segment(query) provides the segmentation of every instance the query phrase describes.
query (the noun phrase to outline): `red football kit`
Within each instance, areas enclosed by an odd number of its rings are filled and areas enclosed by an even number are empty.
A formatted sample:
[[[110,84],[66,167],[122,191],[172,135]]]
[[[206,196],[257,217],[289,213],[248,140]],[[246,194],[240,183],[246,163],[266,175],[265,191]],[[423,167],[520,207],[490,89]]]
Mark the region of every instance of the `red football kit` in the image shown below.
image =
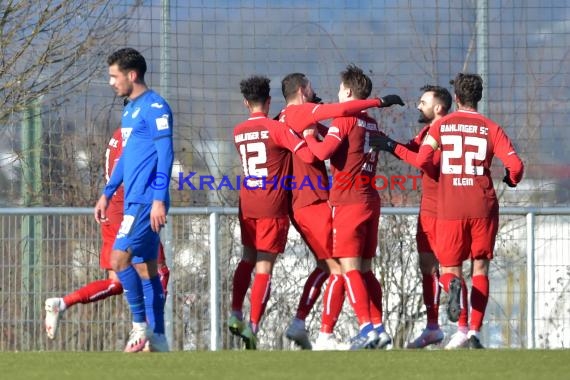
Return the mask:
[[[313,135],[307,136],[306,141],[313,153],[321,160],[330,159],[331,172],[333,179],[329,200],[333,208],[333,258],[343,258],[361,257],[365,259],[371,259],[376,255],[378,229],[380,213],[380,197],[372,182],[376,171],[378,152],[373,151],[368,144],[370,134],[380,134],[377,122],[363,111],[356,117],[346,117],[334,119],[322,143],[319,143]],[[368,323],[381,324],[383,319],[382,312],[382,286],[371,271],[363,273],[359,270],[343,271],[344,287],[360,325],[364,325]],[[321,331],[329,331],[332,327],[327,325],[326,317],[330,293],[337,292],[332,286],[334,277],[325,291],[323,315]]]
[[[422,182],[422,190],[418,220],[416,237],[417,249],[419,253],[427,252],[434,253],[436,241],[435,239],[436,235],[435,229],[437,213],[437,195],[438,182],[426,174],[425,176],[422,170],[421,176]],[[424,126],[420,132],[411,140],[406,145],[397,144],[394,153],[396,156],[414,167],[419,168],[417,161],[417,154],[424,139],[430,127],[430,124]],[[439,166],[440,152],[442,151],[438,150],[434,152],[433,162],[435,166]]]
[[[111,270],[110,258],[113,245],[123,218],[124,208],[124,187],[121,185],[109,201],[106,213],[107,220],[101,224],[102,246],[100,257],[100,267],[103,269]],[[110,177],[112,172],[122,153],[123,145],[123,141],[121,132],[121,128],[117,128],[114,132],[107,146],[105,154],[105,176],[106,182]]]
[[[240,185],[239,213],[242,230],[242,243],[258,250],[273,253],[280,253],[284,251],[289,223],[288,189],[290,185],[292,164],[291,159],[291,152],[307,162],[312,162],[314,158],[304,141],[288,128],[284,128],[280,122],[269,119],[266,115],[260,112],[255,112],[245,121],[237,125],[234,130],[234,142],[241,159],[244,176],[243,181]],[[267,222],[268,218],[275,222]],[[271,228],[267,223],[273,223]]]
[[[446,233],[438,233],[437,242],[438,255],[443,266],[459,266],[465,259],[492,259],[495,239],[498,228],[498,212],[499,207],[490,172],[493,157],[497,156],[509,172],[510,181],[516,185],[522,178],[524,167],[510,140],[499,125],[477,112],[460,110],[447,115],[433,123],[428,133],[442,150],[439,168],[433,165],[434,148],[428,142],[422,146],[418,155],[418,164],[428,175],[435,176],[439,170],[437,231]]]
[[[314,136],[307,136],[306,141],[314,155],[323,160],[330,159],[331,173],[333,181],[329,197],[330,202],[333,207],[333,257],[358,257],[371,258],[375,256],[377,241],[377,235],[380,211],[380,197],[372,182],[376,171],[378,152],[374,152],[368,145],[368,135],[372,133],[381,133],[375,120],[368,116],[366,112],[361,112],[358,117],[344,117],[334,119],[329,130],[322,143],[318,142]]]
[[[318,259],[327,259],[332,257],[332,215],[330,206],[328,202],[329,190],[329,179],[324,161],[317,160],[311,163],[306,163],[294,154],[292,160],[292,174],[293,182],[291,188],[291,221],[309,248]],[[279,121],[283,123],[287,117],[288,111],[294,105],[290,105],[280,112]],[[320,131],[326,134],[326,127],[317,124]]]

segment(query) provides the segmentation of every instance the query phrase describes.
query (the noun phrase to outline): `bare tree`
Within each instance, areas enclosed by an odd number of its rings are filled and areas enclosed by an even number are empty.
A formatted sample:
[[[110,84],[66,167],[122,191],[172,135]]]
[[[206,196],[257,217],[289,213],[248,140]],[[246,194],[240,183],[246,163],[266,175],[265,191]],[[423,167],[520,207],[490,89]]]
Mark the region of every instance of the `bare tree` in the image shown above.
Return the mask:
[[[79,135],[73,133],[75,120],[71,120],[60,113],[70,112],[68,107],[62,107],[77,101],[79,93],[83,92],[95,78],[101,77],[109,47],[115,45],[121,37],[126,35],[129,27],[129,14],[143,2],[137,0],[128,5],[120,5],[110,0],[58,0],[38,1],[0,0],[0,149],[11,156],[12,160],[2,163],[16,174],[11,186],[3,190],[3,196],[9,203],[20,203],[23,199],[32,199],[34,204],[50,204],[49,194],[61,193],[61,189],[41,188],[37,183],[58,184],[67,184],[80,196],[71,201],[67,198],[69,204],[81,204],[84,198],[92,196],[76,190],[82,181],[75,181],[82,176],[64,167],[77,160],[78,152],[85,156],[86,147],[95,146],[100,150],[110,136],[101,136],[101,141],[94,141],[90,134],[90,125],[101,120],[90,120],[80,110],[76,115],[80,117],[84,132]],[[102,160],[88,160],[90,173],[101,170]],[[67,175],[58,177],[57,182],[53,180],[53,170]],[[67,141],[66,145],[52,146],[53,141]],[[85,185],[94,185],[89,181],[83,181]],[[87,159],[92,158],[88,148]],[[100,176],[89,176],[100,180]],[[77,103],[74,107],[85,106]],[[46,176],[52,179],[46,182]],[[2,182],[8,179],[0,178]]]

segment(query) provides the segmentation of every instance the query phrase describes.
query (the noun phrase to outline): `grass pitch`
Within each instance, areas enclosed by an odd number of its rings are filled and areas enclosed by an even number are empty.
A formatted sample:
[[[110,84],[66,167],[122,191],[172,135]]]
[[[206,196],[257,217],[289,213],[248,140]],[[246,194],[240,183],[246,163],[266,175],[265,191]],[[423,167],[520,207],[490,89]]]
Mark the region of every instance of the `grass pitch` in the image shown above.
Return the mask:
[[[91,352],[0,352],[0,379],[6,380],[35,379],[81,379],[92,380],[117,379],[124,380],[135,379],[139,380],[154,379],[168,380],[183,379],[236,379],[255,380],[259,379],[316,380],[363,380],[367,379],[384,380],[392,379],[405,380],[412,379],[425,380],[470,379],[493,380],[522,379],[537,380],[544,379],[555,380],[570,379],[570,350],[496,350],[491,349],[474,351],[465,350],[447,351],[440,350],[418,351],[407,350],[338,352],[268,351],[249,352],[243,351],[153,353],[127,354],[116,352],[95,353]]]

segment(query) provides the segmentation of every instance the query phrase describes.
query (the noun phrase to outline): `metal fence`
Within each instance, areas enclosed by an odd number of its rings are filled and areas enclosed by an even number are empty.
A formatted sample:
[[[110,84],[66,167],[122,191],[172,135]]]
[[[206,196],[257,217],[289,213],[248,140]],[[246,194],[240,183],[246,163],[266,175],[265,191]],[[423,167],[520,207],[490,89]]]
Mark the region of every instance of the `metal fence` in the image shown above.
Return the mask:
[[[43,302],[47,297],[61,296],[105,275],[98,267],[100,236],[90,208],[5,208],[0,210],[1,241],[0,256],[0,351],[62,350],[77,351],[112,351],[122,349],[130,326],[130,311],[121,296],[86,305],[76,305],[65,311],[56,340],[47,340],[43,326]],[[502,208],[501,225],[496,246],[496,258],[491,265],[491,295],[482,332],[483,342],[489,347],[534,348],[558,348],[570,346],[570,292],[570,208]],[[241,255],[236,208],[173,208],[162,237],[172,274],[166,306],[167,331],[173,350],[212,350],[241,348],[241,342],[229,334],[225,326],[229,311],[233,270]],[[400,347],[423,327],[425,323],[414,238],[417,208],[383,208],[379,234],[379,247],[375,270],[384,285],[384,311],[387,329],[394,337],[394,347]],[[261,328],[259,347],[266,350],[295,349],[284,336],[284,331],[294,315],[304,280],[315,263],[295,230],[291,229],[285,254],[278,261],[272,281],[273,290]],[[336,329],[338,338],[347,339],[357,332],[356,320],[346,304]],[[306,323],[314,339],[319,327],[321,305],[319,300]],[[442,312],[440,317],[444,330],[450,335],[455,329]]]

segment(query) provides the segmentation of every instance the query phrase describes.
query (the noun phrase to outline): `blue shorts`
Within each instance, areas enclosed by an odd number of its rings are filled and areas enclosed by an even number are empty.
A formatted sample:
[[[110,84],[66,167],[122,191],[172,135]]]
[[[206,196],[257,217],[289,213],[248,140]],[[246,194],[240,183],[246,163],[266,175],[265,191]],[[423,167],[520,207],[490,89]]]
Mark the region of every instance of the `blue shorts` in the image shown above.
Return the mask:
[[[153,231],[150,224],[150,212],[153,204],[125,203],[125,210],[122,222],[118,232],[113,246],[113,250],[129,251],[132,256],[132,263],[138,263],[151,261],[157,259],[158,249],[160,239],[159,234]]]

